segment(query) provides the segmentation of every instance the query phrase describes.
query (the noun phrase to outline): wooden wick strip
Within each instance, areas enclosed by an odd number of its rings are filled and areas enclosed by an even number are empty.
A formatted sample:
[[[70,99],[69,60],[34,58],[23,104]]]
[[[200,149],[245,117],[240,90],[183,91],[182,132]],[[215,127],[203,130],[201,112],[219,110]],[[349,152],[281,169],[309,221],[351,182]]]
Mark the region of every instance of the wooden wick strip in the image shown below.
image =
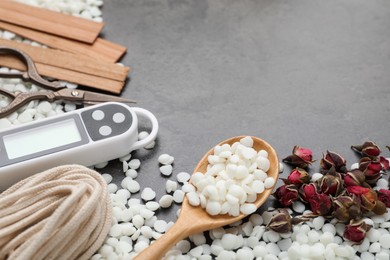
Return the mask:
[[[77,84],[90,87],[97,89],[106,91],[117,94],[120,94],[124,86],[125,81],[118,81],[114,80],[86,74],[74,71],[43,64],[36,62],[35,64],[40,75]],[[2,55],[0,59],[0,66],[4,66],[15,69],[25,71],[26,67],[24,63],[14,56],[8,55]]]
[[[8,40],[0,39],[0,45],[16,48],[26,52],[34,61],[39,63],[75,71],[119,81],[124,81],[128,74],[130,68],[107,62],[100,61],[83,55],[79,55],[57,50],[39,47]]]
[[[73,16],[49,10],[15,2],[16,1],[4,0],[0,0],[0,20],[3,21],[41,31],[67,38],[89,43],[93,43],[103,28],[104,24]]]
[[[127,49],[127,48],[118,44],[110,42],[101,38],[97,38],[93,44],[89,44],[80,42],[41,32],[31,29],[12,24],[5,22],[0,22],[0,28],[14,33],[28,39],[35,41],[53,48],[75,53],[86,55],[90,57],[112,62],[116,62],[123,56]]]

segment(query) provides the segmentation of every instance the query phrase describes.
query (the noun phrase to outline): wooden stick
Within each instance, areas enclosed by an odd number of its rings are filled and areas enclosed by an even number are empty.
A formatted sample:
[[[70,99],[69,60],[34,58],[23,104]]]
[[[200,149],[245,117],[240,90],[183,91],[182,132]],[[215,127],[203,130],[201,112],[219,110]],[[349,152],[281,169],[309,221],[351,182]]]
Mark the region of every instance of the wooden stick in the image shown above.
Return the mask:
[[[74,54],[58,50],[44,48],[8,40],[0,39],[0,45],[16,48],[26,52],[34,61],[39,63],[83,73],[97,76],[119,81],[124,81],[128,75],[129,69],[128,67],[123,67],[112,63],[96,60],[86,56]]]
[[[97,38],[93,44],[89,44],[76,41],[45,33],[24,27],[5,22],[0,22],[0,28],[17,34],[21,36],[48,46],[57,49],[63,50],[74,53],[86,55],[95,58],[103,60],[112,62],[116,62],[123,56],[127,49],[126,47],[110,42],[101,38]]]
[[[45,76],[59,80],[62,80],[102,90],[110,92],[117,94],[120,94],[122,90],[124,85],[124,81],[118,81],[110,79],[95,76],[61,68],[55,67],[48,65],[35,62],[35,64],[40,75]],[[25,71],[26,67],[24,63],[14,56],[8,55],[2,55],[0,59],[0,66],[4,66],[18,70]]]
[[[0,0],[0,20],[52,34],[88,43],[93,43],[103,28],[104,24],[77,17],[56,12],[45,9],[27,5],[8,0]]]

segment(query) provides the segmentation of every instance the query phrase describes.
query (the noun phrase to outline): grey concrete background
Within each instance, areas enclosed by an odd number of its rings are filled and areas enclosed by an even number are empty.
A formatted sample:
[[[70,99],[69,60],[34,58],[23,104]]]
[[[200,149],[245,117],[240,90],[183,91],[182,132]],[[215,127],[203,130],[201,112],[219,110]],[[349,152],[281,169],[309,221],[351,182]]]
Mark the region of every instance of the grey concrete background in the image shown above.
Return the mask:
[[[155,149],[151,151],[139,150],[132,155],[143,162],[138,179],[143,187],[153,187],[160,197],[164,192],[165,178],[159,174],[157,158],[162,152],[175,156],[173,180],[179,171],[191,172],[203,154],[220,141],[238,135],[255,135],[269,142],[277,151],[280,158],[286,157],[295,145],[311,148],[317,161],[310,169],[311,173],[318,171],[320,158],[327,149],[343,154],[350,166],[358,158],[350,149],[350,145],[362,143],[367,140],[375,141],[382,147],[384,157],[390,157],[390,153],[384,146],[390,144],[389,132],[390,96],[390,2],[385,0],[245,0],[241,1],[225,0],[110,0],[104,2],[103,17],[106,24],[103,37],[128,47],[128,51],[122,62],[133,69],[122,96],[138,100],[137,105],[153,112],[160,121],[160,130]],[[113,162],[103,170],[114,174],[118,183],[122,177],[119,162]],[[176,207],[160,213],[163,219],[173,220]],[[287,176],[289,170],[288,166],[282,176]]]

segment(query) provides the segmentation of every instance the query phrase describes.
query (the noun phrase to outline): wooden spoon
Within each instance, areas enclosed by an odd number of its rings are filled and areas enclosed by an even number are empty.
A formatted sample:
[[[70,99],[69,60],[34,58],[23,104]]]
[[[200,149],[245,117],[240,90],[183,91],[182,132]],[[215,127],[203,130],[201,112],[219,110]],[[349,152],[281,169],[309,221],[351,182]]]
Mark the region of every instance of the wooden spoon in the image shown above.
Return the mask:
[[[227,225],[237,221],[245,217],[245,215],[241,214],[237,217],[233,217],[227,214],[223,215],[211,216],[200,206],[195,207],[190,205],[186,197],[185,197],[182,204],[179,217],[174,225],[161,237],[140,253],[135,259],[138,260],[157,260],[162,258],[169,249],[181,240],[193,234],[199,233],[208,230]],[[270,162],[270,167],[267,173],[269,176],[275,178],[275,185],[279,174],[279,161],[275,150],[266,142],[259,138],[251,136],[254,142],[253,147],[256,151],[265,150],[268,152],[268,158]],[[206,153],[195,168],[194,172],[201,172],[205,173],[208,162],[208,156],[214,153],[214,148]],[[274,187],[267,189],[262,193],[257,195],[257,199],[254,203],[258,208],[263,204],[264,204],[272,192]],[[237,136],[219,143],[218,145],[229,144],[231,145],[236,142],[245,137],[246,136]]]

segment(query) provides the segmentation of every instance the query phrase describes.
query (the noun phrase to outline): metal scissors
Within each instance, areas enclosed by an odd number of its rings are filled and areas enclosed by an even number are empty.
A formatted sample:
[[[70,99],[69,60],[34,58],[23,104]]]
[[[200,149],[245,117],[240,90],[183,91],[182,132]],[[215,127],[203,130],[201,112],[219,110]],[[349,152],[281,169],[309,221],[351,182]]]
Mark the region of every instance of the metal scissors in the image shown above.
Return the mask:
[[[0,54],[10,54],[14,55],[24,62],[28,70],[24,72],[0,73],[0,77],[5,78],[20,78],[25,81],[27,81],[51,91],[29,92],[28,93],[22,92],[17,92],[13,93],[1,88],[0,93],[12,100],[9,105],[3,108],[0,108],[0,118],[11,114],[16,111],[24,105],[33,100],[46,100],[51,102],[57,100],[66,100],[84,103],[87,104],[94,104],[104,102],[113,101],[127,103],[135,103],[135,101],[110,95],[97,93],[89,91],[85,91],[77,89],[70,89],[65,86],[61,86],[59,81],[47,81],[40,76],[32,59],[28,54],[23,51],[16,48],[0,46]]]

